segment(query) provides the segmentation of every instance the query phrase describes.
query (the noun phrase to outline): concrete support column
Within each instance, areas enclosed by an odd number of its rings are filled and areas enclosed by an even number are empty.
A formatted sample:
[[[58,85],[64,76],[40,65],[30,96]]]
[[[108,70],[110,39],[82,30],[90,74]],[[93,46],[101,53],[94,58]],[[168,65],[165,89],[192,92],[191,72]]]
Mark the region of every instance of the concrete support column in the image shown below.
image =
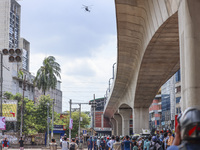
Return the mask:
[[[129,135],[129,132],[130,128],[129,130],[130,126],[130,122],[129,124],[130,120],[130,117],[132,113],[132,109],[131,108],[129,109],[119,109],[118,112],[121,116],[122,118],[122,135]]]
[[[200,62],[200,49],[199,51],[200,45],[200,16],[199,18],[200,10],[200,1],[198,0],[182,0],[180,4],[179,11],[178,10],[179,26],[179,30],[180,50],[180,54],[181,76],[181,92],[182,110],[184,110],[188,107],[195,106],[199,106],[200,104],[200,95],[199,97],[200,89],[200,68],[199,70]]]
[[[112,124],[112,135],[116,135],[116,127],[117,129],[116,124],[116,120],[113,118],[110,119],[110,120]]]
[[[114,118],[116,121],[117,127],[116,132],[117,130],[116,135],[120,136],[118,135],[122,135],[122,118],[119,114],[115,114],[114,117]]]
[[[149,108],[134,108],[133,111],[133,133],[138,133],[136,134],[142,133],[142,129],[149,129]]]

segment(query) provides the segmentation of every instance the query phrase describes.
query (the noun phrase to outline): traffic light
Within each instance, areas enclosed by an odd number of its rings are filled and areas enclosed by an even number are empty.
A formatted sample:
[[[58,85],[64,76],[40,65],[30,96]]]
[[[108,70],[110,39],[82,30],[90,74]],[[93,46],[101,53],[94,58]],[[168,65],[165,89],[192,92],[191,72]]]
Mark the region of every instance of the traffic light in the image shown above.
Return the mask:
[[[9,58],[9,62],[21,62],[22,60],[22,56],[21,58],[22,53],[22,49],[16,48],[18,49],[12,49],[14,48],[6,49],[6,48],[2,50],[3,55],[9,55],[8,60]]]

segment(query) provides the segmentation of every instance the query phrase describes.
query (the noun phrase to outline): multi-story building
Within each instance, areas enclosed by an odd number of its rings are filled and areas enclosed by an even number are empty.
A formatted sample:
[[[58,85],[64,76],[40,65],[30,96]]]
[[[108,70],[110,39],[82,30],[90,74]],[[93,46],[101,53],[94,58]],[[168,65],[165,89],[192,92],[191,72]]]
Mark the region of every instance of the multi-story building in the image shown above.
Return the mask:
[[[161,126],[161,118],[162,114],[161,103],[161,94],[158,95],[157,94],[153,101],[150,107],[149,108],[149,126],[150,130],[154,129],[158,131],[160,131],[162,129]]]
[[[106,135],[111,135],[111,131],[112,131],[109,119],[104,117],[103,113],[104,109],[104,98],[97,98],[99,99],[91,100],[90,99],[90,103],[95,101],[96,103],[95,113],[92,108],[91,110],[91,114],[92,118],[91,121],[94,121],[94,130],[99,136]],[[92,114],[94,113],[95,115]],[[93,117],[94,115],[94,119]]]
[[[53,99],[55,100],[54,103],[55,101],[54,106],[54,111],[58,113],[62,113],[62,94],[61,87],[61,83],[59,80],[57,83],[56,89],[53,90],[51,89],[46,92],[46,95],[48,95]],[[44,94],[43,93],[42,90],[37,90],[39,89],[35,88],[35,102],[37,102],[40,96]]]
[[[176,81],[175,85],[175,89],[176,103],[176,110],[175,108],[176,112],[175,110],[176,113],[174,114],[179,115],[181,112],[181,106],[180,102],[181,98],[181,79],[180,70],[176,72],[175,77],[175,81]]]
[[[22,50],[21,60],[20,62],[12,61],[14,62],[9,62],[9,55],[3,55],[3,60],[0,61],[2,61],[3,69],[0,71],[3,72],[3,80],[2,89],[3,93],[7,91],[12,93],[13,94],[19,93],[23,93],[23,86],[24,78],[26,81],[26,88],[24,91],[24,96],[32,100],[37,100],[35,99],[39,97],[39,90],[33,86],[33,83],[34,77],[29,71],[30,67],[29,62],[30,64],[30,43],[26,40],[25,39],[20,37],[20,30],[21,10],[21,6],[15,1],[17,0],[0,0],[0,12],[1,10],[0,17],[0,51],[11,48],[16,49],[18,48]],[[52,90],[47,92],[51,97],[55,99],[55,111],[61,113],[62,111],[62,92],[60,89],[60,83],[62,82],[58,82],[56,90]],[[23,73],[23,77],[18,75],[20,70],[22,70],[24,74]]]
[[[175,119],[175,109],[176,105],[175,90],[175,75],[174,75],[161,87],[161,91],[162,107],[162,121],[161,123],[163,128],[165,129],[169,129],[173,130],[174,129]]]

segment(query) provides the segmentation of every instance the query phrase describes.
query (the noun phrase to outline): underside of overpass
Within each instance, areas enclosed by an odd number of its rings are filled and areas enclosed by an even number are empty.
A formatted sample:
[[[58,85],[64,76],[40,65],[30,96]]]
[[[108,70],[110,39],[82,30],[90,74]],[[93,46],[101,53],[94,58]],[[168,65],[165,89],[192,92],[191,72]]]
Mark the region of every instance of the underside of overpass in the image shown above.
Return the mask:
[[[198,66],[200,66],[200,53],[199,49],[200,45],[200,19],[198,14],[200,13],[200,0],[179,0],[175,1],[171,0],[115,0],[117,23],[118,48],[117,69],[113,87],[107,101],[104,111],[104,115],[109,118],[111,118],[121,110],[124,108],[118,109],[124,104],[129,106],[133,116],[133,132],[137,133],[141,131],[141,128],[148,128],[149,107],[160,87],[181,67],[182,89],[182,110],[188,107],[193,106],[200,105],[200,99],[199,95],[200,91],[200,78],[198,75],[200,72]]]
[[[115,0],[117,23],[118,47],[117,72],[113,87],[108,101],[105,108],[104,113],[105,117],[111,118],[119,111],[119,107],[124,103],[130,106],[133,115],[133,119],[139,119],[146,118],[148,121],[148,109],[160,87],[166,81],[180,68],[179,57],[179,43],[178,16],[177,12],[178,8],[178,3],[169,1],[159,0],[160,1],[154,0]],[[137,121],[141,124],[142,124],[142,121]],[[147,128],[147,125],[143,126]]]

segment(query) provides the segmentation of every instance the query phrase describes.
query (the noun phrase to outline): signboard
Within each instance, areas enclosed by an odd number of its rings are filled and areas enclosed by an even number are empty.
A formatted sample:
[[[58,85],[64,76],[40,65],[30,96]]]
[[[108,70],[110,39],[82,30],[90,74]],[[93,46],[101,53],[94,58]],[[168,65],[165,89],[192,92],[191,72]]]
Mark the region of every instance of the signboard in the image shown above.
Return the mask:
[[[5,117],[0,117],[0,130],[6,130]]]
[[[54,130],[61,130],[62,132],[63,128],[63,125],[54,125],[53,131]]]
[[[87,130],[83,130],[83,134],[87,134]]]
[[[3,100],[2,109],[2,114],[3,112],[2,116],[4,116],[6,121],[17,121],[17,105],[18,101],[16,100]]]

